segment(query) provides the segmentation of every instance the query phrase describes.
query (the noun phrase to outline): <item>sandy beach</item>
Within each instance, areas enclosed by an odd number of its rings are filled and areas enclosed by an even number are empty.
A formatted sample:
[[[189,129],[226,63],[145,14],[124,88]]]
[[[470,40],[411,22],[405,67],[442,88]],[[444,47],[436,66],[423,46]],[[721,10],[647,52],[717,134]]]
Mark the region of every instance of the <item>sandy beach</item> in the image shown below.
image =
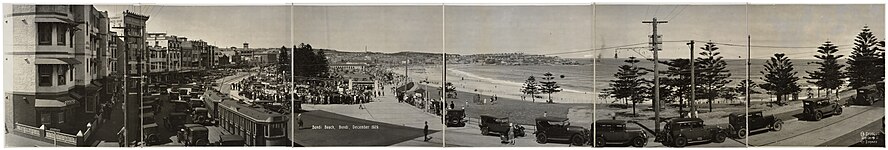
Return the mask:
[[[522,96],[525,96],[525,100],[532,101],[531,97],[520,92],[524,83],[515,82],[490,78],[477,75],[467,72],[451,68],[447,68],[447,72],[448,82],[452,82],[456,86],[459,91],[473,92],[477,91],[477,93],[486,94],[493,94],[499,97],[506,97],[514,99],[521,99]],[[555,103],[592,103],[594,98],[591,90],[587,91],[584,91],[573,89],[562,88],[562,92],[553,93],[552,98]],[[538,94],[544,98],[539,98],[535,101],[544,101],[548,98],[546,94]]]
[[[498,79],[479,75],[453,68],[447,68],[447,82],[452,82],[458,91],[473,93],[478,93],[484,95],[494,95],[498,97],[505,98],[516,99],[521,100],[524,94],[526,101],[532,101],[531,97],[520,92],[523,83]],[[439,85],[443,79],[443,66],[428,66],[410,66],[408,74],[409,78],[413,81],[421,81],[426,80],[430,82],[430,85]],[[555,103],[592,103],[595,94],[590,89],[586,90],[573,89],[562,87],[563,91],[552,94],[552,98]],[[403,68],[390,68],[394,73],[402,75],[405,73]],[[537,98],[537,101],[543,102],[548,98],[546,94],[538,94],[544,98]],[[559,79],[554,80],[559,82]]]

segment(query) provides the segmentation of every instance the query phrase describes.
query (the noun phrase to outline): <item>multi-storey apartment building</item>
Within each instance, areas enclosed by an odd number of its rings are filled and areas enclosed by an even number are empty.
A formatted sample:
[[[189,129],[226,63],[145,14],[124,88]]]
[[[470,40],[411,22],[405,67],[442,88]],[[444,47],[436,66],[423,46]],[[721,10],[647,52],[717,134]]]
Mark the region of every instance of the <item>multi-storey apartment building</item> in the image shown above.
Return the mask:
[[[40,139],[49,134],[30,134],[37,129],[50,132],[65,144],[80,145],[85,138],[75,137],[89,131],[90,127],[98,126],[103,112],[102,106],[110,101],[112,96],[105,93],[106,78],[110,72],[103,70],[110,58],[108,51],[109,30],[107,13],[96,10],[92,5],[12,5],[11,23],[13,37],[11,49],[5,50],[6,56],[4,65],[14,71],[6,72],[5,78],[6,84],[6,124],[7,130],[14,129],[17,133],[21,131],[31,137]]]

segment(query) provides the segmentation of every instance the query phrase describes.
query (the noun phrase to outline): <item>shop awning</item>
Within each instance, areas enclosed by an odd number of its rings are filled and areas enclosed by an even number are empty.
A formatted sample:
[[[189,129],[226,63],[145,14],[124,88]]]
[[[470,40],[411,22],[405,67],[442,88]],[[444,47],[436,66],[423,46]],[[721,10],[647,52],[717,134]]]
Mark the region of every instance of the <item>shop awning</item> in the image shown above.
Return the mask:
[[[57,100],[38,99],[35,99],[35,107],[41,108],[39,107],[50,108],[58,108],[65,107],[66,105],[65,103]]]
[[[35,22],[44,22],[61,23],[71,24],[75,24],[77,23],[72,20],[59,18],[53,17],[37,17],[36,19],[35,17]]]
[[[78,104],[78,101],[77,101],[70,97],[64,96],[66,97],[60,97],[56,99],[35,99],[35,107],[40,108],[60,108],[68,106],[72,106]]]
[[[81,62],[73,58],[37,58],[37,61],[36,59],[35,64],[72,64],[70,65],[77,64],[81,64]]]

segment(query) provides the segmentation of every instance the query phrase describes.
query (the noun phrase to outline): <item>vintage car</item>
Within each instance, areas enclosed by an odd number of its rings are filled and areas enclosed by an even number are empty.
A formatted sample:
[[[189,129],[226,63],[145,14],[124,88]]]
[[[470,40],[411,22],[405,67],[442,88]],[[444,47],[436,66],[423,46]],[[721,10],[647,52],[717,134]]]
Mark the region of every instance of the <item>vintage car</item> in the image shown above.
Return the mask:
[[[622,120],[597,120],[595,123],[595,147],[602,147],[611,144],[630,145],[634,147],[643,147],[647,144],[648,138],[644,130],[640,128],[627,127],[628,121]]]
[[[177,93],[181,95],[189,95],[191,91],[191,88],[178,88],[177,91],[178,91]]]
[[[446,117],[446,126],[448,127],[457,126],[461,127],[465,126],[466,119],[465,118],[465,110],[463,109],[452,109],[447,111],[445,115]]]
[[[810,120],[814,121],[818,121],[822,119],[826,115],[841,115],[843,111],[843,106],[832,100],[825,98],[817,98],[813,99],[807,99],[803,101],[803,114]]]
[[[884,89],[882,88],[884,84],[883,82],[879,82],[879,83],[867,86],[866,86],[856,89],[856,95],[852,98],[853,104],[863,105],[867,105],[868,106],[873,104],[878,101],[884,100]]]
[[[536,143],[544,144],[551,140],[565,140],[570,142],[570,144],[577,146],[581,146],[587,143],[589,138],[588,137],[590,132],[589,130],[579,126],[571,126],[567,118],[557,117],[540,117],[535,119],[536,129],[534,133],[536,137]]]
[[[187,116],[185,113],[179,112],[173,112],[172,114],[171,112],[167,118],[165,118],[165,127],[169,130],[177,130],[182,129],[184,124],[188,122],[185,121],[187,120]]]
[[[141,125],[143,134],[142,134],[146,145],[155,145],[160,143],[159,133],[158,130],[158,125],[155,123],[151,123],[149,124]]]
[[[508,117],[497,117],[490,115],[480,115],[480,121],[479,125],[482,135],[488,135],[491,133],[495,133],[499,135],[508,135],[506,134],[511,128],[515,128],[513,130],[514,135],[521,137],[525,136],[525,132],[523,127],[519,125],[511,123],[510,121]],[[514,126],[509,125],[511,124]]]
[[[747,137],[747,132],[750,132],[766,130],[778,131],[782,129],[783,121],[779,119],[772,115],[765,116],[762,111],[753,111],[748,113],[748,117],[743,113],[733,113],[729,115],[729,133],[738,138],[742,139]],[[748,120],[748,126],[747,128],[747,118]]]
[[[193,122],[197,124],[208,125],[212,125],[212,119],[208,117],[208,109],[203,107],[196,107],[198,108],[194,108],[194,110],[192,114],[192,118]]]
[[[209,144],[208,137],[208,130],[205,126],[197,124],[185,124],[184,127],[183,137],[179,138],[184,140],[184,144],[187,146],[205,146]]]
[[[216,142],[215,145],[220,146],[246,146],[246,144],[244,138],[240,136],[236,135],[220,135],[220,140],[217,144]]]
[[[200,108],[201,107],[205,108],[206,106],[203,100],[196,98],[192,98],[188,101],[189,107],[192,111],[196,108]]]
[[[179,100],[172,100],[173,101],[170,101],[172,106],[172,110],[171,112],[187,113],[191,112],[189,110],[189,105],[187,101]]]
[[[695,118],[674,118],[666,121],[662,130],[657,135],[654,142],[660,142],[667,146],[682,147],[687,146],[688,143],[701,142],[711,142],[720,143],[724,142],[727,136],[723,128],[711,125],[704,125],[703,119]]]
[[[168,90],[168,99],[166,100],[179,100],[180,96],[179,91],[173,90]]]

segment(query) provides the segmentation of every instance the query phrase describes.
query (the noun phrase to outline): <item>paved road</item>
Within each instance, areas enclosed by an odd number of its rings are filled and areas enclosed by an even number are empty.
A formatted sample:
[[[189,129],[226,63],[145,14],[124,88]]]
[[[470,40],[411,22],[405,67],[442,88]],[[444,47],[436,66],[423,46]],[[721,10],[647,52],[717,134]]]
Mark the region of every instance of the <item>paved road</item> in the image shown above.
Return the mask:
[[[779,131],[769,131],[751,133],[749,139],[750,146],[852,146],[860,142],[860,132],[879,133],[885,129],[881,125],[884,121],[884,101],[880,101],[872,106],[858,106],[854,105],[845,107],[842,114],[829,116],[819,121],[808,121],[804,119],[800,120],[802,111],[800,107],[793,110],[775,115],[776,117],[784,120],[783,130]],[[851,95],[843,95],[843,99],[847,99]]]
[[[541,144],[535,141],[533,133],[535,129],[533,126],[523,125],[526,129],[525,130],[526,137],[517,137],[514,145],[505,144],[501,143],[501,139],[500,136],[495,134],[491,135],[481,135],[477,120],[471,119],[474,121],[467,122],[466,127],[448,127],[445,131],[446,140],[445,144],[449,147],[469,146],[474,147],[567,147],[571,146],[568,141],[552,141],[551,143]]]
[[[336,114],[321,110],[313,110],[301,113],[305,126],[295,131],[294,142],[302,146],[387,146],[423,137],[423,129],[372,121]],[[440,132],[437,130],[431,130],[429,134]],[[429,146],[442,146],[439,144],[433,144],[431,142]],[[363,126],[367,129],[359,128],[355,128],[355,126]]]
[[[293,141],[302,146],[385,146],[438,147],[443,146],[443,126],[440,116],[433,115],[406,103],[398,103],[393,94],[388,93],[384,96],[380,96],[372,102],[363,104],[366,109],[359,109],[359,105],[337,104],[323,104],[319,105],[303,104],[302,108],[308,111],[301,114],[305,124],[303,129],[295,131]],[[349,130],[337,129],[338,125],[377,125],[380,129],[369,129]],[[431,140],[425,142],[422,131],[426,121],[428,122]],[[335,129],[310,129],[312,125],[332,125]]]
[[[871,123],[866,125],[863,127],[848,133],[832,140],[826,142],[817,146],[853,146],[851,147],[858,146],[874,146],[885,147],[883,138],[880,146],[878,142],[876,143],[868,143],[873,141],[864,142],[861,138],[861,134],[869,134],[882,133],[884,125],[885,118],[883,118],[878,121],[875,121]]]

